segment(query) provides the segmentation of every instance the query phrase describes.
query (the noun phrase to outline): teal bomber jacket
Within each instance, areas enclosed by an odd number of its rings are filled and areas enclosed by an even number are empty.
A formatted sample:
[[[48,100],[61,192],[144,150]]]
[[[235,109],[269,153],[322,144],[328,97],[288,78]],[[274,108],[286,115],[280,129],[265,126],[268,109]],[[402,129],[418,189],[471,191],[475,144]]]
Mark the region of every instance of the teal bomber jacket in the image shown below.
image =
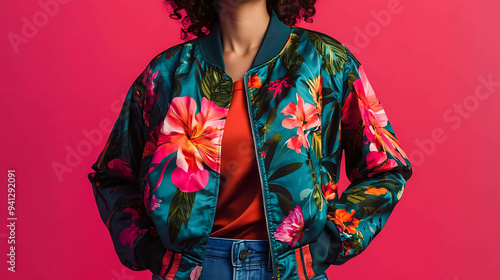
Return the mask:
[[[408,158],[397,139],[390,122],[360,63],[344,44],[324,33],[282,23],[273,10],[265,36],[251,67],[244,75],[244,84],[261,182],[273,268],[273,279],[292,279],[305,280],[322,273],[331,265],[340,265],[363,252],[385,225],[396,204],[400,201],[407,181],[413,172]],[[215,214],[220,178],[221,141],[223,136],[225,120],[231,101],[233,81],[225,72],[219,31],[217,22],[208,35],[186,41],[166,49],[153,58],[129,88],[120,112],[107,141],[88,175],[100,216],[109,231],[117,255],[122,264],[133,271],[148,270],[167,279],[198,279],[203,267],[205,253]],[[339,198],[337,188],[343,150],[345,157],[345,168],[350,184]]]

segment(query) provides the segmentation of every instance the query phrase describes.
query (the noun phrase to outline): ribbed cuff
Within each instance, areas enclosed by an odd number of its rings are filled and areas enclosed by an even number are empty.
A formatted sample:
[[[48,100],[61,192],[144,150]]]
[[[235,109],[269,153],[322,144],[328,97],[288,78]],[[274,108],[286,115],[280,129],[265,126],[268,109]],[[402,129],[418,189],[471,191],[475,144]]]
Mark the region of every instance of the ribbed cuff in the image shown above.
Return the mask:
[[[162,258],[166,251],[166,249],[163,244],[160,238],[151,236],[148,232],[137,244],[135,251],[137,261],[142,268],[148,269],[155,274],[159,274],[162,266]]]

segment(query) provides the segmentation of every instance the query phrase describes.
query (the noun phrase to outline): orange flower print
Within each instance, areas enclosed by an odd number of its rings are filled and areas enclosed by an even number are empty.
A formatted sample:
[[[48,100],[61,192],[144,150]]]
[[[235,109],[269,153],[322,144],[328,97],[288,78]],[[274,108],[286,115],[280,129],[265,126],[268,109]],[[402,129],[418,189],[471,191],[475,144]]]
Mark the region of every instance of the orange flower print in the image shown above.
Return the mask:
[[[262,86],[260,76],[259,78],[257,74],[252,75],[254,76],[249,77],[249,85],[250,85],[252,92],[254,88],[260,88]]]
[[[365,191],[365,193],[369,194],[378,195],[379,195],[387,193],[387,189],[382,187],[383,188],[370,188]]]
[[[341,231],[347,231],[347,232],[352,234],[356,233],[356,228],[359,224],[359,220],[355,218],[351,217],[355,214],[355,210],[353,209],[349,212],[348,212],[344,209],[337,209],[335,212],[334,217],[331,216],[331,211],[328,215],[329,219],[333,221]]]
[[[307,82],[309,88],[309,92],[313,98],[314,102],[315,100],[317,111],[318,109],[318,114],[321,114],[322,94],[322,88],[323,78],[320,76],[318,76],[313,79],[309,79]]]
[[[331,181],[327,183],[329,184],[323,185],[322,184],[322,189],[324,194],[327,201],[329,201],[335,198],[337,194],[338,187],[338,183]]]
[[[220,172],[220,159],[219,155],[220,147],[220,138],[223,132],[223,119],[227,114],[228,109],[218,106],[213,102],[204,97],[202,98],[200,111],[195,114],[197,110],[197,104],[196,100],[189,96],[180,96],[173,99],[161,128],[157,143],[157,147],[153,155],[152,163],[159,163],[166,157],[172,153],[176,153],[177,158],[176,161],[177,168],[173,171],[171,178],[173,184],[177,186],[182,192],[192,192],[204,189],[208,183],[209,177],[209,172],[205,168],[204,164],[216,172]]]

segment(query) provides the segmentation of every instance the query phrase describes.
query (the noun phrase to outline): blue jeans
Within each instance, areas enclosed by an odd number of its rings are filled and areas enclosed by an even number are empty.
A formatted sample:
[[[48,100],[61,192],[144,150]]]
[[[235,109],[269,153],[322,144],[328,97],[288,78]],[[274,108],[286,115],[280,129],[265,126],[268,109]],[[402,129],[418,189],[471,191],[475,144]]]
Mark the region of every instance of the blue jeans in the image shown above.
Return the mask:
[[[199,280],[271,280],[272,276],[272,262],[269,249],[269,242],[265,240],[231,239],[229,238],[209,237],[207,246],[205,259]],[[308,279],[311,280],[329,280],[325,272]],[[163,278],[157,274],[153,274],[152,280],[162,280]]]

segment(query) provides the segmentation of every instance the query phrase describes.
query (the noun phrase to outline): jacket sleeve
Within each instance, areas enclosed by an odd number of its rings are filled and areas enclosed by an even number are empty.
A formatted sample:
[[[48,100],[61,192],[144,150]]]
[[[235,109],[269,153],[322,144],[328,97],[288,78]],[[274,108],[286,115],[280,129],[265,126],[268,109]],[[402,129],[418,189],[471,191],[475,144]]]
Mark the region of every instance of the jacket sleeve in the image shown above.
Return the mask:
[[[328,199],[328,220],[332,222],[326,225],[331,229],[334,225],[338,230],[339,235],[335,232],[335,240],[338,250],[333,250],[329,258],[331,264],[340,265],[360,254],[372,241],[377,234],[382,230],[395,206],[400,200],[404,190],[406,182],[411,176],[413,171],[407,156],[403,150],[387,117],[386,113],[369,82],[360,62],[347,50],[346,60],[341,73],[342,80],[337,83],[342,89],[340,99],[336,108],[341,110],[336,116],[340,131],[334,137],[340,137],[340,146],[335,147],[337,142],[332,140],[326,143],[328,150],[335,150],[335,156],[324,160],[336,162],[329,171],[338,173],[343,150],[345,157],[345,170],[350,183],[347,189],[343,191],[340,197],[335,196],[337,192],[337,182],[331,182],[332,191]],[[337,181],[339,176],[333,176]]]
[[[144,117],[145,115],[142,108],[145,100],[145,88],[151,72],[148,66],[137,78],[130,87],[125,97],[121,110],[104,147],[97,160],[92,166],[93,172],[87,176],[91,183],[96,204],[102,220],[109,232],[118,258],[123,265],[132,270],[144,270],[148,269],[155,273],[159,273],[161,268],[161,260],[166,250],[163,244],[157,235],[153,221],[148,215],[141,195],[139,175],[145,140],[148,130]]]

